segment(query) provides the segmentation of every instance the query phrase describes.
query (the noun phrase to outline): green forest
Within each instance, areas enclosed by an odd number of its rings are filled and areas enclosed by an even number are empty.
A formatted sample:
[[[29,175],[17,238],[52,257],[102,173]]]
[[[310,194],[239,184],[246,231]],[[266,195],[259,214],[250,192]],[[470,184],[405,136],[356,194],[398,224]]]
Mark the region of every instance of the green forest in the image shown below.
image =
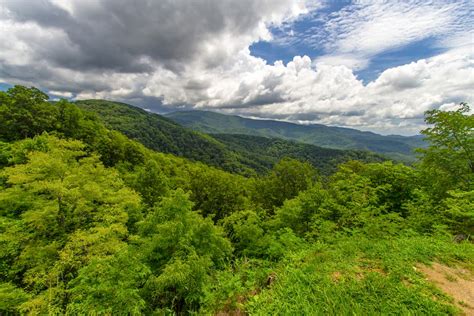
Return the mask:
[[[15,86],[0,94],[0,314],[68,315],[247,315],[368,315],[395,314],[458,315],[471,306],[448,295],[428,281],[420,270],[421,266],[437,263],[474,272],[474,118],[468,104],[462,103],[457,111],[430,110],[424,116],[429,127],[422,131],[428,146],[417,150],[417,161],[409,166],[369,152],[335,150],[328,153],[320,147],[261,137],[204,134],[186,129],[169,120],[144,114],[118,103],[101,108],[101,101],[49,101],[47,94],[33,87]]]
[[[327,174],[334,171],[339,163],[355,159],[367,162],[375,162],[389,159],[387,157],[364,150],[341,150],[316,146],[311,144],[299,143],[278,138],[272,138],[239,134],[206,134],[186,129],[167,118],[127,104],[103,100],[82,100],[74,103],[82,109],[94,113],[105,123],[108,128],[116,130],[154,150],[171,154],[197,161],[234,173],[250,176],[267,172],[282,158],[288,157],[308,162],[321,171]]]
[[[296,141],[303,143],[337,149],[365,149],[394,158],[408,162],[416,160],[413,149],[426,146],[421,135],[409,136],[403,136],[391,135],[383,136],[376,133],[347,128],[317,124],[302,125],[293,123],[280,121],[251,119],[238,116],[226,115],[208,111],[194,111],[181,111],[164,114],[169,118],[184,126],[200,132],[215,134],[242,134],[256,136],[264,136]]]

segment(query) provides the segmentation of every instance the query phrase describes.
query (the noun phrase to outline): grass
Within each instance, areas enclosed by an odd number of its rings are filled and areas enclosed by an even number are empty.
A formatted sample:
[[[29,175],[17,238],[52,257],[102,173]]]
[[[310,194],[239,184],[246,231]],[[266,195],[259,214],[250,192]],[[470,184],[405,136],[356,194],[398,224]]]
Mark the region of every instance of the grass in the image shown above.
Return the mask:
[[[226,302],[234,302],[224,308],[244,311],[252,315],[376,315],[384,314],[405,315],[421,314],[438,315],[456,315],[460,313],[459,309],[453,305],[453,300],[427,281],[416,267],[417,264],[429,264],[435,260],[448,265],[461,265],[473,272],[474,246],[469,243],[454,244],[450,240],[438,237],[411,236],[388,239],[371,239],[355,236],[337,240],[330,244],[324,243],[315,243],[307,249],[291,254],[273,266],[259,265],[251,260],[236,269],[230,274],[240,277],[239,285],[233,299],[228,297]],[[271,274],[274,281],[271,285],[265,280]]]

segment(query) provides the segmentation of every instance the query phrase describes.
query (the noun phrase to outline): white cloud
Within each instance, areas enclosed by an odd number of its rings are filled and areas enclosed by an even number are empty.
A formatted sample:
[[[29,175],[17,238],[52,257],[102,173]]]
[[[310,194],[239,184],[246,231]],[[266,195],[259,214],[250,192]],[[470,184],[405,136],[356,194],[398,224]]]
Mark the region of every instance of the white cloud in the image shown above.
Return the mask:
[[[332,64],[343,64],[356,69],[362,69],[368,66],[372,57],[382,52],[399,48],[411,43],[430,38],[437,40],[439,45],[443,45],[447,37],[454,38],[471,30],[472,19],[469,12],[472,11],[472,2],[468,1],[447,2],[443,1],[415,1],[359,1],[327,16],[323,27],[316,27],[312,29],[312,33],[304,39],[308,44],[319,47],[323,45],[328,55],[319,57],[317,61]],[[465,42],[457,44],[466,45]]]
[[[388,133],[415,133],[419,131],[423,112],[430,108],[448,107],[461,101],[474,102],[472,87],[474,83],[472,46],[465,43],[468,37],[460,35],[452,40],[448,51],[438,56],[386,70],[375,80],[366,85],[355,76],[352,69],[364,66],[370,55],[377,52],[383,32],[373,39],[365,39],[363,34],[371,34],[377,30],[356,26],[348,14],[337,23],[346,25],[347,35],[327,39],[326,46],[335,48],[337,54],[314,60],[306,56],[297,56],[286,65],[281,62],[269,65],[262,59],[251,56],[249,47],[254,41],[271,36],[267,27],[290,21],[308,10],[301,1],[282,0],[278,1],[210,1],[190,8],[187,1],[137,2],[134,11],[127,11],[114,1],[91,2],[70,0],[59,6],[44,1],[36,3],[15,1],[0,3],[0,27],[2,31],[0,45],[0,81],[32,85],[47,89],[57,96],[74,96],[78,99],[93,98],[105,98],[128,102],[153,110],[173,109],[182,107],[214,110],[256,117],[345,126]],[[401,26],[402,31],[393,31],[383,49],[399,45],[407,33],[412,41],[427,32],[438,34],[447,21],[442,10],[432,14],[428,9],[427,16],[439,18],[441,22],[432,31],[425,27],[426,21],[422,19],[413,31]],[[405,9],[404,13],[414,19],[421,11]],[[358,47],[348,33],[361,41]],[[388,16],[399,18],[400,14],[387,12]],[[123,1],[125,8],[130,2]]]

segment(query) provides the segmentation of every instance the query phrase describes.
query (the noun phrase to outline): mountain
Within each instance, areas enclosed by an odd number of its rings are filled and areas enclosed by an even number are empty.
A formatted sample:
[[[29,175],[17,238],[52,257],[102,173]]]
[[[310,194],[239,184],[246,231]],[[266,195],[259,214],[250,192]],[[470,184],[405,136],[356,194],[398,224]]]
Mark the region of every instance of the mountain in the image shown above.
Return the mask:
[[[346,150],[326,148],[304,143],[281,139],[282,138],[271,138],[260,136],[256,136],[237,134],[214,134],[213,137],[225,145],[230,149],[244,157],[249,163],[249,165],[255,164],[255,169],[261,169],[261,165],[269,169],[282,158],[287,157],[293,158],[302,161],[307,161],[315,167],[319,169],[322,174],[329,174],[335,171],[338,165],[349,160],[358,160],[368,162],[380,162],[387,159],[378,154],[367,151],[359,150]]]
[[[287,140],[258,136],[227,134],[210,135],[189,129],[182,126],[170,119],[124,103],[101,100],[84,100],[74,103],[82,109],[94,113],[111,129],[117,130],[131,138],[154,150],[173,154],[220,168],[224,170],[247,175],[266,172],[283,157],[288,157],[309,162],[324,174],[332,172],[339,163],[355,159],[368,162],[381,161],[386,158],[368,151],[354,150],[343,150],[324,148],[313,145]]]
[[[368,150],[387,155],[393,158],[409,161],[414,161],[414,156],[413,149],[425,146],[422,136],[412,136],[408,137],[393,135],[385,136],[370,132],[366,132],[348,128],[332,127],[318,124],[306,125],[302,125],[286,122],[267,120],[250,119],[237,116],[225,115],[213,112],[205,111],[182,111],[166,114],[167,117],[182,125],[201,132],[213,134],[219,133],[234,134],[242,134],[271,137],[297,141],[324,147],[340,149],[355,149]]]
[[[173,121],[160,115],[150,113],[142,109],[123,103],[101,100],[84,100],[75,102],[80,108],[96,114],[109,128],[120,131],[130,138],[137,140],[149,148],[162,152],[169,153],[197,161],[201,161],[207,164],[217,166],[221,166],[231,159],[228,152],[224,146],[213,138],[201,133],[184,128]]]

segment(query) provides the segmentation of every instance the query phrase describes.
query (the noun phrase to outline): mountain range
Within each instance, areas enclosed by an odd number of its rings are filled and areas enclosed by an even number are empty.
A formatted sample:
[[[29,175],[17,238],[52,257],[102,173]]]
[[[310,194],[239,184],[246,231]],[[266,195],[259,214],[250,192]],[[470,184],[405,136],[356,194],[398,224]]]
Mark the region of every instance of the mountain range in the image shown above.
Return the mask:
[[[180,111],[166,114],[167,117],[184,126],[200,132],[212,134],[241,134],[286,139],[328,148],[341,149],[350,149],[367,150],[382,154],[394,159],[410,162],[415,160],[413,149],[426,146],[421,135],[411,136],[390,135],[386,136],[370,132],[347,128],[327,126],[318,124],[304,125],[280,121],[252,119],[230,115],[226,115],[208,111]]]
[[[359,160],[367,162],[377,162],[387,159],[383,156],[366,150],[327,148],[293,140],[273,137],[249,135],[250,131],[241,134],[229,133],[209,134],[182,126],[171,119],[124,103],[101,100],[82,100],[74,103],[81,108],[96,115],[111,129],[116,130],[154,150],[175,155],[204,163],[228,171],[245,175],[251,175],[257,173],[264,173],[271,169],[274,164],[284,157],[288,157],[303,161],[307,161],[320,170],[321,174],[328,174],[334,171],[337,165],[347,160]],[[224,120],[229,117],[223,115],[218,115]],[[222,121],[220,127],[226,124]]]

